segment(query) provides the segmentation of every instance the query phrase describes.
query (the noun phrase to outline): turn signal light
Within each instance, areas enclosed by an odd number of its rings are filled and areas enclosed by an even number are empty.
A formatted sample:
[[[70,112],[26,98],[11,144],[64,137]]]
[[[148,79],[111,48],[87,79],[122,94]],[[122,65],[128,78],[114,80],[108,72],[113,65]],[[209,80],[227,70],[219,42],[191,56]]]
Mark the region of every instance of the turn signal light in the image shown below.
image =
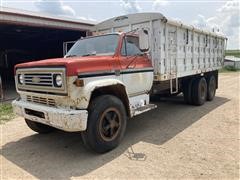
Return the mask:
[[[83,87],[84,85],[84,80],[80,79],[76,79],[74,83],[77,87]]]

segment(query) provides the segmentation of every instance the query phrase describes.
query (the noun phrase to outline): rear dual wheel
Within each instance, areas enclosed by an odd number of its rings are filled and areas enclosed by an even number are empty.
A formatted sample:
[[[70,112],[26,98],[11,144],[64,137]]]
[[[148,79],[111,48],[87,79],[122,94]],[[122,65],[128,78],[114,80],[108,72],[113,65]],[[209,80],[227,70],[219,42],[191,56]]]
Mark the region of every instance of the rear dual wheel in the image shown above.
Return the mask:
[[[207,96],[207,83],[205,78],[203,77],[199,78],[198,78],[193,82],[192,89],[192,104],[195,105],[199,106],[204,104],[206,100]]]
[[[214,99],[216,91],[216,79],[214,75],[211,75],[211,76],[207,78],[207,99],[208,101],[212,101]]]
[[[204,104],[206,100],[210,101],[214,99],[216,90],[216,79],[214,75],[212,75],[207,78],[207,81],[205,77],[195,78],[196,79],[192,78],[190,79],[185,81],[183,85],[183,89],[184,99],[186,103],[199,106]]]
[[[193,79],[194,80],[192,77],[191,79],[184,81],[183,88],[184,101],[188,104],[192,104],[192,92],[191,94],[192,90]]]

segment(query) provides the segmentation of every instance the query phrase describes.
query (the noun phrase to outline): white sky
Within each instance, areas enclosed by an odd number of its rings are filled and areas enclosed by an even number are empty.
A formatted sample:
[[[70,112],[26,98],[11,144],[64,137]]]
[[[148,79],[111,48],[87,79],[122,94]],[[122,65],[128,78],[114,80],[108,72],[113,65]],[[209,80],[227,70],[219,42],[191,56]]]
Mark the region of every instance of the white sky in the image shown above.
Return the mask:
[[[213,0],[166,0],[61,0],[0,0],[2,6],[34,11],[49,13],[54,15],[69,16],[75,18],[79,18],[99,21],[124,14],[139,12],[160,12],[167,17],[174,18],[186,23],[194,25],[204,29],[211,29],[213,28],[218,29],[228,37],[228,49],[240,49],[240,10],[240,0],[217,0],[219,1]]]

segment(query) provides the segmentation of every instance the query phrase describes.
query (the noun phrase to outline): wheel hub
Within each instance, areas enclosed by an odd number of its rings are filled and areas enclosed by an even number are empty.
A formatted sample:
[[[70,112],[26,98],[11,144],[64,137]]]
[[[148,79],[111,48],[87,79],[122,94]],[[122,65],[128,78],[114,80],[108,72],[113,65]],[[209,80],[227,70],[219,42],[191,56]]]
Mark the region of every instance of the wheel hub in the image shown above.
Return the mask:
[[[99,129],[100,134],[102,138],[106,141],[111,141],[116,138],[119,132],[121,124],[120,114],[118,110],[114,108],[110,108],[106,110],[105,110],[102,115],[100,120]]]

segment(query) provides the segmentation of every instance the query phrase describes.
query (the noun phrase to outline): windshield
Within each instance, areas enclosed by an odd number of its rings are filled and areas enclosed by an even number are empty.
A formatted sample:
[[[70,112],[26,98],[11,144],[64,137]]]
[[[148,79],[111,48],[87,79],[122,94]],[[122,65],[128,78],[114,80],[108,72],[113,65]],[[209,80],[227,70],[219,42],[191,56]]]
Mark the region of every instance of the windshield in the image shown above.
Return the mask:
[[[80,40],[76,42],[66,55],[66,57],[81,56],[101,55],[114,55],[116,49],[118,44],[118,39],[119,35],[115,34],[110,34],[112,35],[107,35],[92,37]]]

